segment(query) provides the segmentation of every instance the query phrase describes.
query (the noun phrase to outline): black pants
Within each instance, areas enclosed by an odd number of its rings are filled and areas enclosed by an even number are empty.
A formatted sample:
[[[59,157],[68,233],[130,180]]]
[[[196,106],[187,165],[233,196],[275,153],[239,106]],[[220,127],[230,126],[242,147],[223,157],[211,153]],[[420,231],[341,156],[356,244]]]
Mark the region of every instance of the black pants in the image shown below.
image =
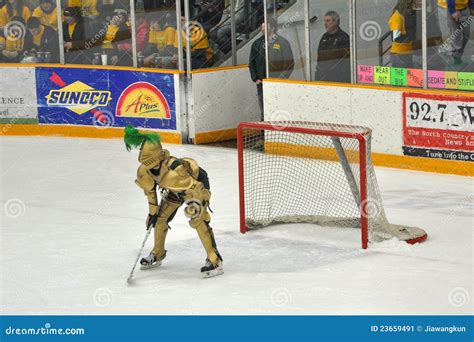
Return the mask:
[[[262,83],[255,85],[257,86],[257,90],[259,106],[261,114],[261,121],[264,121],[264,112],[263,95],[263,83]]]
[[[397,68],[412,68],[414,67],[412,54],[392,54],[391,53],[390,58],[392,65],[392,67]]]

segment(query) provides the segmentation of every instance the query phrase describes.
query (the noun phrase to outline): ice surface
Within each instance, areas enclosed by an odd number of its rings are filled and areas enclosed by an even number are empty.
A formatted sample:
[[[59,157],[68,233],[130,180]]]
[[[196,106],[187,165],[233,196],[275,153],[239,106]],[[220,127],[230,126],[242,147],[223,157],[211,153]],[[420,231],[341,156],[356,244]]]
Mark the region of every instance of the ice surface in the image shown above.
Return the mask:
[[[413,246],[394,240],[373,244],[366,251],[360,250],[360,230],[323,228],[312,225],[278,225],[243,235],[239,234],[236,150],[212,147],[167,145],[174,156],[195,158],[209,173],[212,193],[213,225],[218,246],[224,259],[225,275],[202,280],[198,271],[204,263],[205,254],[195,231],[189,227],[181,209],[172,224],[167,241],[168,256],[161,267],[147,271],[136,270],[133,286],[127,285],[126,280],[145,234],[146,198],[134,182],[137,166],[137,152],[127,153],[121,140],[12,137],[1,137],[0,142],[1,164],[1,198],[2,210],[0,234],[1,262],[0,285],[1,295],[0,314],[325,314],[472,314],[473,276],[473,216],[474,184],[472,178],[404,171],[382,168],[376,170],[389,222],[422,227],[430,234],[428,242]],[[143,254],[148,254],[152,244],[151,237]]]

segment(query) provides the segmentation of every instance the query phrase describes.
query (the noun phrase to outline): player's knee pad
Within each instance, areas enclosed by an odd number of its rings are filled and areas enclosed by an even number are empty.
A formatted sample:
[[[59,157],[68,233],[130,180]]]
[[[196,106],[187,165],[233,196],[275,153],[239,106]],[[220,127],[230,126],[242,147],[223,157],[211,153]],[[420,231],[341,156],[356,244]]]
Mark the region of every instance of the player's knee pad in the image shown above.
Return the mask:
[[[197,218],[202,215],[202,213],[204,209],[203,205],[201,201],[194,199],[196,200],[191,200],[186,202],[186,206],[184,210],[185,216],[188,218],[193,219]]]
[[[197,229],[202,225],[206,227],[206,230],[210,221],[210,214],[204,209],[200,216],[197,217],[190,220],[189,223],[192,228]]]

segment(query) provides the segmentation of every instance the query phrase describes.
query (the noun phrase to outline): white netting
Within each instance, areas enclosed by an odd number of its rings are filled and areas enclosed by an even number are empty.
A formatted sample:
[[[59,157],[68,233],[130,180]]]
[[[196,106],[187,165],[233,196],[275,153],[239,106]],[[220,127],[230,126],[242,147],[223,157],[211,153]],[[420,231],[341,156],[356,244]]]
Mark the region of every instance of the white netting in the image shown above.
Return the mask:
[[[309,222],[323,226],[342,227],[361,227],[360,149],[357,135],[364,137],[366,142],[367,184],[367,198],[365,204],[367,209],[369,240],[373,241],[395,237],[404,240],[418,239],[426,234],[419,228],[397,226],[389,223],[386,218],[371,158],[370,147],[371,132],[368,128],[357,126],[304,122],[263,122],[259,127],[243,128],[241,145],[243,150],[243,182],[245,217],[245,224],[248,229],[260,228],[277,223]],[[311,132],[300,133],[288,130],[311,129]]]

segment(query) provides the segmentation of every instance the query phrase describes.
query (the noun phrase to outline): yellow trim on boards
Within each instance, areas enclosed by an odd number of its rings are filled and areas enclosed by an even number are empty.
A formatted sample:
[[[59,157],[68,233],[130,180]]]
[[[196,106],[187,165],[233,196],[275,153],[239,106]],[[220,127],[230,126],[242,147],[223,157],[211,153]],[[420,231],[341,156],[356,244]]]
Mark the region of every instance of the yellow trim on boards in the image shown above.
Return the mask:
[[[194,140],[195,144],[201,144],[212,143],[222,141],[234,140],[237,136],[237,129],[233,128],[235,129],[226,129],[215,131],[204,132],[198,133],[195,134],[195,138]]]
[[[0,136],[52,136],[69,137],[92,138],[108,139],[119,138],[123,138],[124,130],[123,128],[102,128],[91,126],[46,125],[39,125],[33,124],[29,125],[13,124],[0,124]],[[161,131],[143,130],[145,132],[152,132],[160,134],[162,142],[165,143],[181,144],[181,134],[172,132]]]
[[[52,136],[108,139],[119,138],[123,138],[123,128],[98,128],[90,126],[42,125],[30,125],[2,124],[0,127],[0,136]],[[419,171],[440,173],[474,177],[474,163],[470,162],[451,161],[447,160],[426,158],[376,153],[372,153],[372,159],[375,166],[379,166],[386,167]],[[265,142],[265,151],[272,154],[306,158],[316,158],[326,160],[339,160],[334,150],[326,148],[301,146],[279,143],[277,148],[277,143]],[[235,139],[236,135],[236,129],[225,129],[227,130],[214,131],[196,134],[195,143],[200,144]],[[163,143],[181,144],[181,133],[158,131],[160,135]],[[352,153],[347,153],[348,160],[356,160],[353,158],[358,158],[356,152]],[[150,132],[157,132],[157,131],[143,130]]]
[[[393,155],[378,153],[372,153],[373,165],[378,166],[418,171],[431,172],[464,176],[469,176],[474,177],[474,162],[468,162],[452,161],[446,160],[417,157]],[[314,146],[304,146],[286,143],[265,142],[265,153],[283,156],[288,156],[300,158],[307,158],[331,161],[338,161],[339,157],[334,149]],[[347,160],[358,163],[358,151],[346,151]]]
[[[429,89],[412,88],[404,87],[398,87],[378,85],[360,84],[352,84],[332,82],[305,81],[293,80],[281,79],[269,78],[262,81],[265,83],[276,83],[297,84],[301,85],[324,86],[346,88],[366,89],[381,90],[402,92],[421,93],[425,94],[444,95],[448,95],[469,96],[474,97],[474,92],[445,89],[441,90]]]
[[[220,71],[229,70],[239,69],[248,68],[248,64],[240,64],[242,65],[231,66],[227,66],[211,68],[206,68],[193,70],[192,73],[193,74],[205,73],[212,72]]]
[[[450,161],[452,160],[426,158],[418,157],[372,153],[372,159],[375,166],[387,167],[417,171],[430,172],[474,177],[474,163],[472,162]]]
[[[118,66],[84,65],[70,64],[66,65],[60,64],[52,64],[38,63],[34,64],[12,63],[0,63],[0,67],[39,67],[62,68],[85,69],[93,69],[116,70],[139,72],[164,73],[162,74],[184,74],[184,71],[169,69],[143,68],[139,68]]]

